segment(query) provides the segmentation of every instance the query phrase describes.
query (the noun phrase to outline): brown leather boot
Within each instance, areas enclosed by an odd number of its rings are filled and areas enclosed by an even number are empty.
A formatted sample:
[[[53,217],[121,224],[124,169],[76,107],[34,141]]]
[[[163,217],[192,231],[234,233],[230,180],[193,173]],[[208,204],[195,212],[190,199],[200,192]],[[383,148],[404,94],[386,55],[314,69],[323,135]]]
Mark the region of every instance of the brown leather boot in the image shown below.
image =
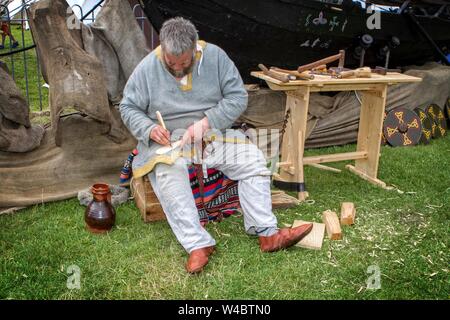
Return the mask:
[[[188,273],[192,273],[192,274],[201,272],[208,262],[208,257],[214,252],[215,248],[215,246],[209,246],[211,247],[206,247],[198,249],[191,251],[190,255],[186,264],[186,269]]]
[[[259,236],[259,242],[261,251],[266,252],[272,252],[287,248],[295,244],[303,238],[312,230],[313,225],[312,223],[306,224],[293,228],[286,228],[280,229],[276,234],[267,237],[263,236]]]

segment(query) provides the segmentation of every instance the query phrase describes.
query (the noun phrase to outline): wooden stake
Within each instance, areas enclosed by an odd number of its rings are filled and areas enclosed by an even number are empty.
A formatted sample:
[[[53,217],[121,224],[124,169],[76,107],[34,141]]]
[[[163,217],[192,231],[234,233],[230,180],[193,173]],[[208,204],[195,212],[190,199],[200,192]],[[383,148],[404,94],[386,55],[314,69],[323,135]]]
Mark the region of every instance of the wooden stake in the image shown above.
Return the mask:
[[[323,212],[323,221],[325,225],[328,236],[331,240],[338,240],[342,239],[342,233],[338,217],[336,213],[329,210]]]
[[[343,202],[341,206],[341,208],[340,221],[341,225],[350,225],[354,224],[355,216],[356,212],[355,208],[354,203],[350,202]]]

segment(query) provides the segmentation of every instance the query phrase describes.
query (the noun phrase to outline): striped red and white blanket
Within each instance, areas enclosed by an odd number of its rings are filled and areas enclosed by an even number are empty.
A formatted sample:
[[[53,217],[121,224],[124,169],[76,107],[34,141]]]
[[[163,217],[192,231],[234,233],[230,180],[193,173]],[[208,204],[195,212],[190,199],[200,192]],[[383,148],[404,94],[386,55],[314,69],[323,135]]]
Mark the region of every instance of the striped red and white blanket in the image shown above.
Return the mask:
[[[220,221],[224,218],[236,213],[240,207],[238,191],[238,182],[230,179],[220,171],[213,169],[207,169],[207,177],[204,177],[201,165],[190,165],[188,168],[191,187],[202,225],[206,225],[210,221]]]

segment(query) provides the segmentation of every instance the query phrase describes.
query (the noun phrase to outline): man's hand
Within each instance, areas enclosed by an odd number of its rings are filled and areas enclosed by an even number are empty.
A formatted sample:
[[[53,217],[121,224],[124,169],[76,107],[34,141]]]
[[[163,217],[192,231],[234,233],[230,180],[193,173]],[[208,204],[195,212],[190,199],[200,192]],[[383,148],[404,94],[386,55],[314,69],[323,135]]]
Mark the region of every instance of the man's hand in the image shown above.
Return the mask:
[[[159,125],[157,125],[151,130],[150,134],[150,138],[159,144],[164,145],[169,145],[170,143],[170,132]]]
[[[197,142],[201,141],[206,131],[210,129],[209,122],[207,117],[204,117],[203,119],[191,125],[187,130],[183,136],[181,144],[181,148],[182,147],[187,143]]]

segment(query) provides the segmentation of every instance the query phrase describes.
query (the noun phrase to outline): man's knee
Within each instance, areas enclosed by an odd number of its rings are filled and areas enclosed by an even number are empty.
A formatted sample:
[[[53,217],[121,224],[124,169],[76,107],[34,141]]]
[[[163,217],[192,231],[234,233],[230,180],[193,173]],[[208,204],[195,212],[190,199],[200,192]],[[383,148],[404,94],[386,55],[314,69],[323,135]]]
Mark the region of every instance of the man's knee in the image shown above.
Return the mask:
[[[167,179],[174,180],[178,178],[188,178],[187,164],[182,158],[176,160],[173,164],[158,163],[154,168],[156,180],[158,181],[162,181]]]
[[[267,162],[262,151],[255,145],[253,144],[248,144],[246,149],[244,150],[246,151],[241,154],[241,164],[243,164],[252,168],[268,169],[267,168]]]
[[[216,154],[214,156],[216,162],[222,163],[226,165],[229,164],[240,164],[244,165],[249,164],[256,163],[265,165],[266,161],[263,153],[256,145],[251,143],[239,144],[230,143],[226,143],[222,145],[216,145],[218,146]]]
[[[158,184],[165,187],[169,187],[169,185],[175,184],[179,184],[188,180],[189,179],[189,175],[186,162],[183,158],[179,158],[172,164],[158,163],[155,167],[154,171],[155,175],[155,179]]]
[[[252,144],[242,145],[230,145],[224,150],[228,153],[224,157],[225,162],[221,162],[214,158],[212,163],[215,168],[221,171],[231,179],[236,180],[240,180],[259,175],[264,176],[270,176],[270,171],[267,167],[267,162],[261,150],[259,150],[257,146]]]
[[[190,188],[189,177],[186,163],[180,162],[176,162],[171,165],[160,163],[156,165],[152,173],[154,178],[153,182],[158,190],[161,190],[156,194],[161,202],[164,201],[166,205],[173,206],[179,200],[174,200],[178,197],[183,195],[186,196],[186,192],[189,192],[191,194]]]

